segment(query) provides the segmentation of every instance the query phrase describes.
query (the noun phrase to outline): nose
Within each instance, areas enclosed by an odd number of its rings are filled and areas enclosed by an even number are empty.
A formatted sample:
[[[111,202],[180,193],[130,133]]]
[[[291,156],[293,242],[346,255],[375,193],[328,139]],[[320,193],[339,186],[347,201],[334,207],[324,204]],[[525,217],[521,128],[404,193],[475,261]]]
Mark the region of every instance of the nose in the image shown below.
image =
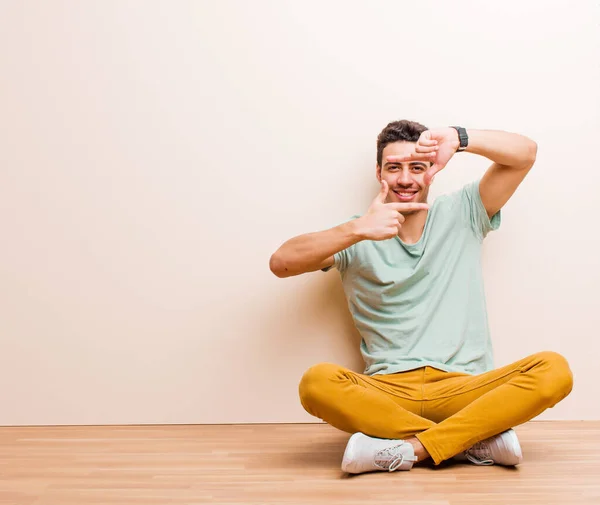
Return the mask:
[[[412,177],[409,168],[405,167],[399,172],[397,181],[398,185],[405,185],[407,186],[412,184]]]

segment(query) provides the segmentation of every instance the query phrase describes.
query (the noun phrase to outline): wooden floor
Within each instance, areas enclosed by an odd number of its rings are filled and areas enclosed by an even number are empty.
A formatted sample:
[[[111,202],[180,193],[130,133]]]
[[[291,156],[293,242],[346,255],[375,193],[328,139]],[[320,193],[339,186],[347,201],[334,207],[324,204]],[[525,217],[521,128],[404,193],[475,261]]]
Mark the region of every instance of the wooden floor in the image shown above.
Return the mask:
[[[567,505],[600,504],[600,422],[533,422],[517,428],[526,461],[516,469],[455,464],[415,467],[411,472],[377,473],[349,476],[340,471],[340,462],[348,436],[324,424],[296,425],[90,427],[54,427],[0,428],[0,504],[23,505],[75,505],[98,504],[123,505],[150,504],[292,504],[397,505],[554,504]]]

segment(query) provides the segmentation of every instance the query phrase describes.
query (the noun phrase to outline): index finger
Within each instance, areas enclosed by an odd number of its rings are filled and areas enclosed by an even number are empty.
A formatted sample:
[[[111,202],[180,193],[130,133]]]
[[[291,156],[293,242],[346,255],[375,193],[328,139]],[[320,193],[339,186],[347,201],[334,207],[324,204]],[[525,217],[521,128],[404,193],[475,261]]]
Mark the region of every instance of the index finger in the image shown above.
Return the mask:
[[[399,202],[393,202],[391,203],[386,203],[385,206],[392,209],[396,210],[399,212],[405,211],[420,210],[425,210],[429,209],[429,205],[427,203]]]

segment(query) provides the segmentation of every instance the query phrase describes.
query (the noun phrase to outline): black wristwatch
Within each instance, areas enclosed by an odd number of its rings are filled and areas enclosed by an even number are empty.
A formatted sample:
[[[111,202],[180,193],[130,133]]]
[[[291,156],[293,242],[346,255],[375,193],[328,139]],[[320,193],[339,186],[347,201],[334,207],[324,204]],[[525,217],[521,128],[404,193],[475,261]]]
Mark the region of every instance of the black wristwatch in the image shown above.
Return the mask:
[[[468,137],[466,129],[462,127],[456,126],[452,126],[452,128],[456,129],[458,133],[460,144],[456,152],[461,152],[465,150],[467,148],[468,144]]]

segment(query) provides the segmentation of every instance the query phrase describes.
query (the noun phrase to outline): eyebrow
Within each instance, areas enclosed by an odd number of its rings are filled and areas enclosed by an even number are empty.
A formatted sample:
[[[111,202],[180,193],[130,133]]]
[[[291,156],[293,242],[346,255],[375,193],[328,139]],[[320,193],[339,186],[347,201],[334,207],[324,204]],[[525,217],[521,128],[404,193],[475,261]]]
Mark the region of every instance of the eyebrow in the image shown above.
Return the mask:
[[[418,165],[427,166],[425,162],[417,161],[413,161],[408,163],[413,166]],[[400,165],[403,163],[399,162],[386,162],[384,165],[384,167],[391,164],[392,165]]]

